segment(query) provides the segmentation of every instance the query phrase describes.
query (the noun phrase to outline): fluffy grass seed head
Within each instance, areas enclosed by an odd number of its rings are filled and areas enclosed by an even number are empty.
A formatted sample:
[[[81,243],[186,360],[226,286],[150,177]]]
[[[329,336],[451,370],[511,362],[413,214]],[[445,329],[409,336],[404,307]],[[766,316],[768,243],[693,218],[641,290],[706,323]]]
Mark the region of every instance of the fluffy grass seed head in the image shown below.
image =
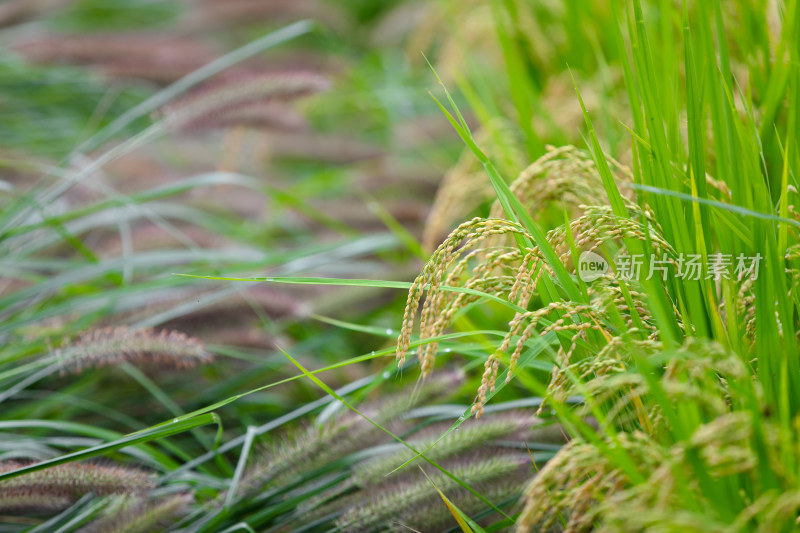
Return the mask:
[[[64,508],[86,494],[92,493],[98,496],[121,494],[142,494],[154,487],[154,479],[152,475],[141,470],[116,466],[108,466],[86,463],[67,463],[0,481],[0,510],[7,512],[30,510],[56,510]],[[15,461],[0,462],[0,473],[10,472],[26,466],[26,463]]]
[[[265,450],[247,472],[245,483],[249,490],[256,490],[266,484],[276,485],[333,461],[380,442],[385,436],[359,414],[348,411],[337,416],[331,421],[320,426],[310,426],[280,440]],[[461,370],[439,373],[409,395],[407,391],[389,395],[367,403],[359,409],[365,416],[384,426],[396,424],[400,416],[417,405],[426,404],[448,395],[464,381],[464,374]]]
[[[442,520],[440,511],[447,509],[438,495],[437,488],[448,494],[457,494],[463,497],[462,490],[452,478],[437,472],[430,475],[430,481],[420,474],[411,479],[399,482],[388,482],[376,487],[359,504],[354,506],[341,517],[337,524],[341,531],[351,532],[382,531],[395,520],[421,529],[432,528]],[[451,465],[448,469],[450,473],[467,484],[479,490],[491,487],[496,494],[499,486],[506,486],[505,496],[513,495],[524,472],[532,470],[530,457],[522,453],[478,457]],[[474,496],[467,500],[472,508],[481,503]],[[436,502],[439,506],[430,506],[430,502]]]
[[[293,72],[279,73],[269,72],[267,73],[245,73],[209,83],[165,107],[163,111],[166,127],[173,131],[185,131],[229,124],[238,117],[248,116],[246,111],[255,106],[268,109],[272,123],[293,123],[299,119],[289,110],[283,109],[287,101],[327,89],[331,83],[326,77],[310,72]]]
[[[101,517],[88,525],[83,531],[87,533],[144,533],[162,530],[175,521],[175,519],[185,514],[194,498],[191,494],[183,493],[160,497],[135,496],[126,495],[116,497],[111,501]]]
[[[56,357],[61,366],[62,374],[73,372],[78,373],[87,368],[93,368],[131,363],[143,365],[155,365],[168,368],[183,369],[210,362],[212,358],[199,340],[174,330],[165,330],[143,329],[121,326],[92,329],[81,333],[76,340],[56,351]]]

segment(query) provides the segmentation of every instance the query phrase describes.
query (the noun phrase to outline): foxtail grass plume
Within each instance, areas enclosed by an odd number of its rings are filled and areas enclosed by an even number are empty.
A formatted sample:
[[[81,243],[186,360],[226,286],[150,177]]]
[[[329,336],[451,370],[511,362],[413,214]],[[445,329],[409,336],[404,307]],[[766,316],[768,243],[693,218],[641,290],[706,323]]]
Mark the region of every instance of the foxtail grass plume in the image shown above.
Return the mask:
[[[192,13],[188,23],[192,26],[199,28],[208,27],[226,27],[268,22],[272,24],[289,22],[305,18],[312,18],[323,26],[343,31],[348,27],[348,21],[337,5],[318,0],[200,0],[197,4],[198,9]]]
[[[287,72],[285,73],[245,73],[209,83],[175,101],[163,109],[164,120],[168,129],[175,131],[186,131],[211,127],[216,127],[221,123],[229,123],[233,118],[246,116],[245,110],[253,106],[271,105],[271,113],[277,115],[276,109],[290,100],[327,89],[330,84],[327,78],[311,72]]]
[[[385,154],[385,150],[376,144],[364,141],[342,133],[332,134],[323,134],[311,132],[278,132],[264,132],[264,141],[265,149],[264,158],[265,162],[283,159],[302,159],[338,165],[364,160],[377,159]]]
[[[485,496],[494,495],[493,502],[502,505],[517,498],[526,480],[534,470],[531,456],[525,449],[525,442],[557,444],[564,443],[563,434],[558,426],[545,426],[523,410],[500,414],[488,420],[472,420],[463,423],[459,429],[441,438],[450,426],[450,422],[434,423],[421,429],[406,428],[411,434],[403,438],[407,443]],[[411,525],[420,530],[437,530],[452,521],[436,490],[418,468],[429,469],[427,462],[419,459],[399,470],[394,470],[414,456],[402,445],[394,444],[384,453],[373,459],[363,459],[353,466],[348,480],[305,503],[302,510],[302,518],[311,522],[316,518],[341,515],[337,522],[342,531],[392,531],[397,524]],[[432,479],[440,489],[459,501],[464,511],[471,513],[486,510],[486,504],[448,477],[433,470]]]
[[[247,473],[245,485],[253,491],[267,483],[275,484],[290,477],[295,478],[305,472],[379,442],[386,437],[366,420],[356,413],[346,412],[321,427],[312,427],[283,439],[266,450]],[[443,372],[433,377],[410,396],[407,392],[394,394],[366,404],[359,411],[378,424],[391,426],[404,413],[416,405],[427,403],[450,394],[465,379],[462,371]]]
[[[502,439],[513,440],[525,440],[532,428],[541,422],[524,413],[509,412],[497,415],[486,421],[472,421],[463,423],[456,431],[452,431],[445,438],[440,437],[450,427],[449,423],[434,426],[427,431],[420,432],[406,441],[419,450],[427,450],[426,457],[431,460],[438,461],[483,447],[489,447],[491,443]],[[398,466],[413,458],[415,454],[407,449],[403,449],[396,453],[367,462],[355,469],[353,476],[355,483],[362,486],[367,486],[381,481]],[[417,464],[423,464],[422,459],[417,459],[413,467]],[[394,474],[403,474],[404,470]]]
[[[418,472],[413,480],[386,483],[371,489],[369,494],[362,495],[362,501],[343,515],[337,524],[341,531],[348,532],[384,531],[394,522],[423,530],[433,528],[435,524],[444,525],[452,522],[452,514],[449,519],[440,511],[448,509],[438,495],[437,488],[447,494],[457,494],[463,497],[468,491],[462,488],[451,478],[437,472],[428,479]],[[497,496],[499,486],[506,486],[505,497],[515,496],[525,478],[533,469],[530,457],[526,453],[474,456],[469,460],[450,465],[448,471],[459,480],[477,490],[488,489]],[[469,510],[473,511],[483,509],[486,505],[473,497],[467,500]],[[437,502],[437,506],[428,506],[432,502]],[[409,516],[408,511],[415,513]]]
[[[224,111],[213,117],[209,116],[208,121],[194,126],[209,129],[215,128],[244,127],[252,129],[300,132],[308,129],[308,121],[301,113],[283,102],[257,102],[246,107],[235,108]]]
[[[63,373],[80,372],[87,368],[95,368],[105,366],[114,366],[126,363],[142,365],[155,365],[168,368],[183,369],[210,362],[212,358],[199,340],[174,330],[140,329],[121,326],[93,329],[81,333],[76,340],[60,349],[55,353]]]
[[[230,247],[232,242],[219,234],[199,226],[184,224],[176,224],[175,228],[179,235],[174,234],[155,224],[145,223],[134,226],[131,230],[129,239],[131,247],[136,251],[184,248],[188,242],[201,248],[216,249]],[[94,249],[100,256],[107,258],[118,257],[124,253],[125,245],[118,232],[110,232],[106,235],[103,235]]]
[[[116,78],[136,78],[164,84],[174,81],[212,61],[218,55],[209,46],[197,40],[181,38],[168,34],[91,34],[87,35],[51,35],[24,42],[14,48],[29,61],[46,64],[68,64],[94,67],[102,73]]]
[[[254,469],[246,483],[252,490],[260,485],[251,482],[258,477],[269,482],[261,497],[270,498],[283,494],[287,487],[303,492],[297,483],[307,477],[312,488],[321,481],[320,474],[336,476],[346,470],[347,478],[302,503],[285,523],[297,528],[335,521],[339,531],[365,532],[395,530],[402,523],[420,530],[442,530],[452,523],[452,517],[433,486],[419,470],[420,465],[428,471],[432,481],[466,512],[472,514],[488,510],[487,505],[452,479],[428,467],[427,463],[419,460],[387,477],[389,473],[411,457],[408,450],[373,428],[367,434],[354,414],[347,412],[335,419],[331,425],[291,438],[282,445],[276,444],[269,451],[267,464]],[[486,420],[469,420],[440,440],[441,435],[451,426],[450,421],[416,425],[414,421],[398,418],[409,409],[409,401],[419,403],[449,394],[464,376],[460,372],[456,375],[434,375],[422,385],[417,395],[398,395],[365,404],[360,411],[403,438],[462,481],[500,506],[506,507],[517,498],[534,469],[531,456],[525,448],[525,442],[560,444],[564,442],[563,432],[556,426],[546,426],[529,413],[521,410],[505,412]]]
[[[0,5],[0,27],[10,26],[16,24],[38,17],[45,13],[56,10],[67,5],[71,0],[7,0]]]
[[[168,526],[175,523],[175,519],[185,514],[194,498],[191,494],[177,494],[163,497],[129,496],[120,496],[111,501],[100,518],[89,524],[83,531],[87,533],[144,533],[163,530]]]
[[[51,511],[65,508],[85,494],[104,496],[118,494],[140,494],[154,488],[154,479],[152,475],[144,471],[116,466],[106,466],[94,464],[67,463],[15,477],[0,482],[0,511],[6,512],[35,511]],[[0,473],[5,473],[20,469],[28,464],[15,461],[0,462]]]

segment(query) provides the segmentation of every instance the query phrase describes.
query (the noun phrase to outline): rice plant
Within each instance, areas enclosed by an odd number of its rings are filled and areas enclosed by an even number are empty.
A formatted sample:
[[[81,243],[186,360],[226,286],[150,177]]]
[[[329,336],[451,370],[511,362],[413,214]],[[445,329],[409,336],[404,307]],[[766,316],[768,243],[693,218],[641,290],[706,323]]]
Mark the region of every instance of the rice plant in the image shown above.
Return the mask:
[[[632,115],[632,173],[605,154],[583,101],[595,187],[605,189],[578,207],[579,218],[564,210],[565,224],[546,233],[529,210],[541,201],[526,172],[508,188],[486,154],[476,144],[457,107],[445,113],[486,169],[498,196],[508,222],[479,218],[455,230],[434,254],[412,290],[397,354],[403,360],[422,286],[428,290],[420,321],[420,337],[434,337],[443,327],[430,327],[430,316],[451,318],[467,309],[465,296],[441,293],[441,285],[459,285],[501,298],[516,310],[505,339],[488,358],[473,410],[479,416],[495,387],[501,360],[507,364],[506,383],[521,371],[518,361],[526,350],[550,355],[555,366],[550,380],[537,380],[531,392],[543,394],[554,414],[571,424],[573,439],[530,483],[517,531],[562,527],[565,531],[714,530],[792,531],[797,525],[795,468],[797,408],[796,298],[787,253],[796,237],[796,219],[789,218],[795,162],[791,153],[794,123],[791,101],[795,96],[791,49],[796,49],[796,3],[781,6],[778,27],[768,25],[768,5],[759,19],[775,39],[763,41],[775,68],[741,79],[748,60],[729,49],[726,19],[719,4],[661,6],[660,19],[670,21],[659,26],[638,1],[618,11],[611,32],[619,51]],[[562,191],[545,175],[537,178],[543,190],[567,201],[582,181],[573,170],[569,189]],[[482,232],[510,236],[502,244],[517,249],[499,256],[491,245],[478,242]],[[786,106],[754,96],[756,85],[777,87]],[[606,268],[596,275],[582,276],[587,251]],[[423,373],[429,373],[436,347],[434,342],[420,355]],[[577,411],[562,404],[572,394],[580,394],[584,403]],[[590,415],[600,424],[597,432],[580,421]],[[463,274],[470,259],[478,262],[471,277]],[[564,276],[564,267],[571,267],[576,276]],[[465,253],[480,243],[478,252]]]

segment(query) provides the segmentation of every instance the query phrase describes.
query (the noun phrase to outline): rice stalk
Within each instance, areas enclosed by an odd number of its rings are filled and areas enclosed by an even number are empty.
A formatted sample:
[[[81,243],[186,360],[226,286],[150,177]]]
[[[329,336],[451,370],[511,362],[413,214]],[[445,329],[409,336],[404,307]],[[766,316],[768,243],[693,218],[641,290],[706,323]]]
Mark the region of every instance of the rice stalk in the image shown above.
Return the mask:
[[[573,440],[559,451],[539,472],[525,491],[524,496],[525,507],[517,520],[517,531],[521,533],[534,530],[541,531],[551,527],[558,520],[564,520],[563,531],[572,533],[591,530],[601,511],[600,503],[610,494],[620,491],[630,483],[630,479],[594,445],[577,440]],[[616,443],[634,460],[640,472],[651,473],[664,463],[666,452],[642,433],[620,434]]]
[[[526,230],[518,224],[505,220],[475,218],[462,224],[438,247],[415,280],[410,289],[405,308],[402,327],[397,343],[397,359],[400,365],[404,364],[409,348],[414,321],[421,302],[423,291],[427,290],[427,297],[421,314],[420,330],[426,333],[429,326],[434,324],[443,299],[441,287],[447,281],[450,268],[455,266],[456,274],[466,266],[465,262],[457,263],[458,259],[466,255],[468,251],[495,235],[515,234],[530,237]],[[420,351],[420,359],[423,376],[427,376],[432,370],[436,352],[436,345],[425,345]]]
[[[685,483],[681,476],[692,475],[724,480],[739,476],[756,479],[764,454],[774,472],[783,472],[782,484],[789,486],[795,483],[794,474],[783,469],[780,458],[785,445],[797,446],[796,436],[779,436],[782,429],[772,421],[754,421],[751,411],[737,409],[744,390],[757,402],[764,401],[761,389],[742,360],[718,344],[690,340],[668,358],[658,379],[658,386],[667,403],[652,402],[653,387],[638,371],[627,370],[633,352],[659,354],[661,347],[615,345],[620,366],[611,372],[587,377],[583,388],[593,405],[604,405],[608,425],[632,428],[615,436],[605,436],[602,447],[577,438],[561,449],[532,481],[525,494],[525,508],[518,522],[518,531],[540,530],[551,526],[558,520],[565,520],[564,531],[638,531],[656,527],[677,531],[693,517],[712,531],[730,531],[730,525],[711,517],[692,514],[685,498],[703,499],[699,485]],[[662,443],[670,432],[664,411],[682,405],[696,406],[700,422],[686,439],[666,446]],[[743,526],[764,509],[746,508],[737,519]],[[618,452],[611,450],[625,450],[626,464],[634,465],[636,476],[618,460]],[[758,517],[758,524],[771,523],[781,513],[776,508],[771,518]],[[772,505],[776,495],[772,494],[761,504]],[[649,406],[643,414],[642,406]]]
[[[598,200],[606,197],[605,189],[595,164],[589,154],[570,145],[556,147],[548,145],[546,153],[522,171],[510,185],[511,190],[529,210],[534,211],[546,206],[563,204],[568,207],[573,215],[579,212],[580,205],[598,205]],[[631,170],[612,159],[609,160],[617,171],[616,176],[620,186],[632,180]],[[503,216],[503,209],[499,202],[494,201],[489,218],[499,218]]]
[[[397,346],[397,357],[400,364],[404,362],[424,288],[428,291],[420,315],[419,328],[421,340],[442,335],[457,313],[479,298],[475,295],[442,291],[441,286],[460,286],[501,297],[521,307],[528,307],[542,275],[551,271],[538,248],[510,247],[509,237],[515,235],[531,238],[522,227],[506,220],[477,218],[461,225],[437,248],[410,289]],[[592,304],[558,301],[538,310],[515,313],[501,346],[487,358],[473,413],[480,418],[488,393],[494,390],[501,357],[515,343],[511,354],[507,380],[511,379],[526,343],[537,331],[542,335],[553,332],[570,337],[570,348],[559,347],[558,359],[562,366],[569,365],[578,341],[585,341],[589,331],[601,332],[608,341],[620,334],[610,325],[606,310],[613,307],[616,314],[628,322],[629,333],[633,333],[637,324],[642,323],[648,330],[641,333],[655,339],[657,329],[650,319],[643,292],[636,290],[636,281],[632,279],[628,302],[610,271],[605,278],[595,281],[589,288]],[[546,238],[566,266],[572,263],[572,251],[566,236],[571,235],[575,246],[582,250],[593,251],[608,247],[624,250],[624,240],[631,239],[648,243],[651,248],[677,269],[676,253],[660,234],[660,227],[652,222],[651,214],[632,203],[629,210],[641,219],[621,219],[613,214],[609,206],[579,206],[585,214],[548,232]],[[423,378],[432,370],[439,344],[430,341],[418,349]],[[526,177],[517,189],[520,194],[533,192]],[[589,168],[585,160],[579,157],[569,163]],[[467,277],[466,270],[472,265],[472,273]],[[540,328],[540,322],[545,319],[548,325]],[[553,158],[563,153],[554,151]],[[562,152],[571,155],[571,148]]]

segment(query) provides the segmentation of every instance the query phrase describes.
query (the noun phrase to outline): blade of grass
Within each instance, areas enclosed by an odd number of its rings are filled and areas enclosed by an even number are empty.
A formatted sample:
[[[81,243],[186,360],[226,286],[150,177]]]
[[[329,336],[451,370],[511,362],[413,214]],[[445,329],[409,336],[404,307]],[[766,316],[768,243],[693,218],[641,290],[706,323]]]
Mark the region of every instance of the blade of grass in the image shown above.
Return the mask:
[[[33,464],[11,471],[0,474],[0,481],[8,479],[62,464],[90,458],[123,448],[153,441],[177,434],[204,425],[221,423],[218,417],[214,412],[182,420],[177,419],[154,426],[125,436],[108,443],[92,447]]]

